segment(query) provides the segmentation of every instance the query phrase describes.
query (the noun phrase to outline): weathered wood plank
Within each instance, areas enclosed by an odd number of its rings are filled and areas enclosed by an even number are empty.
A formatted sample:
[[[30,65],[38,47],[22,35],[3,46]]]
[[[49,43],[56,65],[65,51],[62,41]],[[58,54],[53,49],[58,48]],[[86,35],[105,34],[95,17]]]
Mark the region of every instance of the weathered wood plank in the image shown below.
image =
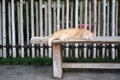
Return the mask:
[[[96,69],[94,68],[101,69],[120,69],[120,63],[63,63],[62,66],[64,68],[83,68]]]
[[[47,43],[48,39],[48,37],[32,37],[30,41],[30,43],[35,44],[42,44]]]
[[[53,43],[120,43],[120,37],[117,37],[113,36],[115,37],[110,36],[112,37],[108,36],[110,37],[107,36],[105,37],[94,37],[94,39],[92,40],[87,40],[73,39],[68,39],[67,41],[57,40],[53,40]],[[40,44],[47,43],[48,39],[48,37],[32,37],[30,42],[33,44]]]
[[[57,44],[54,44],[53,47],[53,77],[56,78],[62,78],[62,72],[63,74],[62,65],[62,56],[61,45]]]

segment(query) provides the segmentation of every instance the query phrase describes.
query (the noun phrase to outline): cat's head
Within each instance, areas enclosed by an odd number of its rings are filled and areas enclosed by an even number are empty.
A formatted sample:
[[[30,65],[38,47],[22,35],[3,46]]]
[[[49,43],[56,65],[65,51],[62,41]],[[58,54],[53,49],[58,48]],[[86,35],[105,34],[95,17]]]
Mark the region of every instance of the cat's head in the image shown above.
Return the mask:
[[[92,40],[94,38],[95,34],[90,31],[86,30],[83,32],[83,39],[88,40]]]

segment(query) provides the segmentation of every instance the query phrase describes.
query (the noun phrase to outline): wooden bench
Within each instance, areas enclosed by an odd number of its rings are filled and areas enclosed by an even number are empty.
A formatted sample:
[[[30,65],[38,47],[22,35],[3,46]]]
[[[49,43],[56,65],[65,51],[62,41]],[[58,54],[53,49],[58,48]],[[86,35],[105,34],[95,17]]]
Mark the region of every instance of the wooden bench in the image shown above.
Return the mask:
[[[116,44],[120,44],[120,37],[96,37],[92,40],[84,40],[70,39],[67,41],[55,40],[52,42],[53,58],[53,77],[56,78],[62,78],[63,72],[63,68],[90,68],[94,69],[92,68],[103,69],[120,69],[120,64],[118,63],[66,63],[62,62],[62,52],[61,48],[62,50],[61,45],[64,43],[98,43],[102,44],[106,43],[104,44],[108,43],[113,44],[111,43]],[[47,43],[47,38],[45,37],[42,38],[38,37],[35,37],[31,38],[31,43],[34,44],[40,44]]]

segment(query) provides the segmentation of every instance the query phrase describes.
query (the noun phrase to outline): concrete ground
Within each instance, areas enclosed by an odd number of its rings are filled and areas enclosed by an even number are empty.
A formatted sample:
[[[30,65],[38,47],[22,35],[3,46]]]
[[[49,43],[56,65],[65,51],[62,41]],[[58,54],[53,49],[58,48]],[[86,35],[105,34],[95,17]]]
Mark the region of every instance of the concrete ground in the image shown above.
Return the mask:
[[[85,69],[64,69],[64,71],[63,78],[61,79],[53,79],[52,74],[52,66],[29,66],[13,65],[15,66],[11,65],[0,65],[0,80],[120,80],[120,70],[99,70],[95,69],[97,70],[93,69],[95,70]]]

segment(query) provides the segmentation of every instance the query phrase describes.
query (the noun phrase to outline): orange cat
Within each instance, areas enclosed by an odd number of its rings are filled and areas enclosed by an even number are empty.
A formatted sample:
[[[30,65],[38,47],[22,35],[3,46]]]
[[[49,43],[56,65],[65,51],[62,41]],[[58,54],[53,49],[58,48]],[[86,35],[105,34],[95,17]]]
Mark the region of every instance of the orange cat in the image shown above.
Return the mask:
[[[51,46],[52,41],[56,39],[65,40],[72,38],[73,39],[83,39],[88,40],[89,39],[93,39],[93,33],[91,31],[83,29],[71,28],[67,29],[59,30],[58,31],[51,35],[48,39],[48,45]]]

